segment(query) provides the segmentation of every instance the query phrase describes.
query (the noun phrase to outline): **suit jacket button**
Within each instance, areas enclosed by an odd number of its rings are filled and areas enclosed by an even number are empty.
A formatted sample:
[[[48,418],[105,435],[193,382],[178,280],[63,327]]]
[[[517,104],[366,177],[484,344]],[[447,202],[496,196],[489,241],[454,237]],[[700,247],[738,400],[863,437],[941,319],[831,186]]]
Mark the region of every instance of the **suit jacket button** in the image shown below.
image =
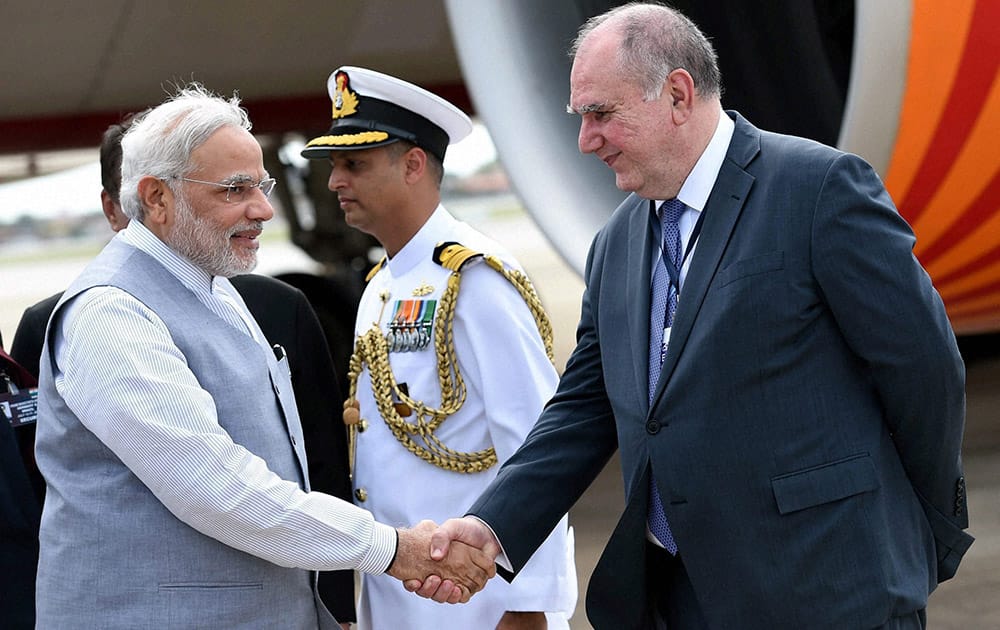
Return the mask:
[[[654,435],[658,433],[661,427],[659,422],[655,420],[649,420],[646,425],[646,429],[649,434]]]

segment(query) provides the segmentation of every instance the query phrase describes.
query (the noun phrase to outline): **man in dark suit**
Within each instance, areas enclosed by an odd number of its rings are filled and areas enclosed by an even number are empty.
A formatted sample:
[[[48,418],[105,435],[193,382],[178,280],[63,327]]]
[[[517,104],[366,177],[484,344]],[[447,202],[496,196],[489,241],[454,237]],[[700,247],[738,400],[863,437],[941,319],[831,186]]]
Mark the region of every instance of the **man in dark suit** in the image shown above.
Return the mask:
[[[288,355],[297,409],[301,420],[308,461],[311,487],[349,502],[353,500],[348,468],[346,433],[340,419],[342,398],[325,336],[314,312],[305,296],[300,290],[273,278],[249,274],[234,277],[230,279],[270,343],[281,345]],[[103,212],[116,233],[129,223],[119,204],[122,150],[121,139],[128,127],[127,121],[110,126],[103,136],[100,154],[103,188],[101,195]],[[29,307],[21,318],[11,346],[11,354],[20,364],[37,377],[47,322],[62,293]],[[320,572],[319,591],[324,604],[343,625],[356,621],[353,571]],[[30,471],[37,477],[37,468]]]
[[[30,449],[34,439],[25,432],[33,429],[33,424],[19,424],[9,407],[16,395],[36,385],[36,379],[5,352],[0,337],[0,406],[3,412],[0,416],[0,575],[4,575],[2,606],[3,627],[14,630],[34,628],[34,568],[38,560],[38,531],[41,512],[41,503],[31,475],[38,476]]]
[[[722,111],[719,71],[711,44],[688,18],[664,6],[631,3],[588,21],[575,42],[569,109],[581,117],[579,148],[600,158],[615,172],[618,187],[631,193],[594,239],[588,259],[578,341],[556,393],[525,442],[463,519],[448,520],[435,536],[435,554],[457,539],[499,552],[498,563],[517,573],[555,522],[581,495],[619,447],[627,506],[592,576],[586,604],[594,628],[921,628],[929,592],[953,575],[970,542],[960,451],[964,422],[964,369],[942,302],[911,251],[915,240],[874,171],[862,159],[813,142],[759,130],[735,112]],[[406,585],[429,597],[438,582]]]

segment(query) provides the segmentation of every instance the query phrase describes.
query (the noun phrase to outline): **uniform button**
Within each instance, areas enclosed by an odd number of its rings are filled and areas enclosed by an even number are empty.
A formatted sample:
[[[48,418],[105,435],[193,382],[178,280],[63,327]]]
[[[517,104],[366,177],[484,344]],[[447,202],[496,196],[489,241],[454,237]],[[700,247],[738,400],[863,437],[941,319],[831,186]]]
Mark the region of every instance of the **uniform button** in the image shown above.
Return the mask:
[[[364,503],[367,499],[367,491],[363,488],[357,488],[354,494],[357,500]]]
[[[655,420],[649,420],[646,425],[646,429],[649,434],[654,435],[658,433],[661,427],[660,423]]]
[[[361,420],[359,424],[358,425],[358,431],[360,432],[364,432],[368,428],[368,424],[366,420]]]

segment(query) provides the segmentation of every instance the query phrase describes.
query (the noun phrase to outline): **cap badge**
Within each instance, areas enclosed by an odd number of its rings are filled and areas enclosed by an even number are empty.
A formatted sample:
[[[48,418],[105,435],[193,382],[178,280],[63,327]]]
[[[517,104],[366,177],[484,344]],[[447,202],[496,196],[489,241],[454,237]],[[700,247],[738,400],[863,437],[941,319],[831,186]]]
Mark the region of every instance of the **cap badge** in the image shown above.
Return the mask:
[[[336,86],[336,92],[333,101],[333,107],[332,118],[336,119],[351,115],[356,113],[358,105],[358,98],[356,94],[350,90],[350,79],[346,72],[340,71],[335,74]]]

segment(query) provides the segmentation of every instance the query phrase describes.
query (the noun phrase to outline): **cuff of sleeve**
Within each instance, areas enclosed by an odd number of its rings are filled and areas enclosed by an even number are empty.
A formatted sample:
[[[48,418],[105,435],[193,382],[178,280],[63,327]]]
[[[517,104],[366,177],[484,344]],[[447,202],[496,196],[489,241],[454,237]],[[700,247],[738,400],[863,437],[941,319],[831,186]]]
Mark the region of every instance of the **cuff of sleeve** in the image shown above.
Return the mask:
[[[371,543],[368,553],[356,569],[360,572],[374,574],[382,574],[389,568],[395,556],[398,536],[395,528],[376,521],[373,525]]]
[[[490,532],[500,551],[495,561],[498,565],[507,570],[513,572],[512,566],[507,556],[502,544],[499,540],[495,532],[487,522],[474,515],[470,514],[470,517],[482,523]]]

